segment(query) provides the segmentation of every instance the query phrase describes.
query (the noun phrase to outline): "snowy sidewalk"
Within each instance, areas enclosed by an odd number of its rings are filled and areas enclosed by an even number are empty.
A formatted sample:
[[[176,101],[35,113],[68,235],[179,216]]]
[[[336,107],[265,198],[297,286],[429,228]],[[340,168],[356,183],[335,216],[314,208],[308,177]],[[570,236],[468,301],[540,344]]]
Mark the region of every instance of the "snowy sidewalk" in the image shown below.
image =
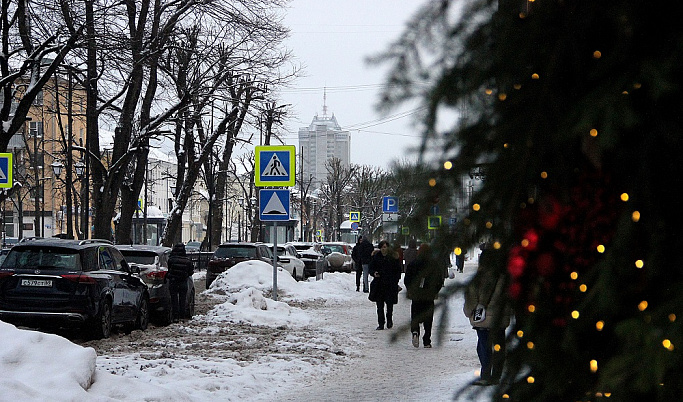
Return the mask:
[[[423,348],[421,339],[419,348],[413,348],[409,331],[402,326],[409,325],[410,303],[403,290],[399,296],[399,304],[394,307],[394,329],[376,331],[377,321],[375,304],[369,301],[365,293],[358,293],[350,302],[309,311],[317,327],[325,326],[332,332],[346,334],[359,343],[356,356],[350,356],[346,364],[337,366],[321,378],[310,378],[296,389],[279,392],[264,399],[283,401],[383,401],[389,400],[414,401],[450,401],[458,389],[475,378],[475,373],[479,368],[476,352],[476,335],[461,312],[462,306],[462,297],[457,297],[450,302],[450,324],[441,344],[437,343],[437,327],[440,313],[436,313],[432,337],[434,348],[430,349]],[[474,264],[455,280],[462,280],[477,268]],[[390,342],[390,336],[395,333],[400,334],[397,342]]]

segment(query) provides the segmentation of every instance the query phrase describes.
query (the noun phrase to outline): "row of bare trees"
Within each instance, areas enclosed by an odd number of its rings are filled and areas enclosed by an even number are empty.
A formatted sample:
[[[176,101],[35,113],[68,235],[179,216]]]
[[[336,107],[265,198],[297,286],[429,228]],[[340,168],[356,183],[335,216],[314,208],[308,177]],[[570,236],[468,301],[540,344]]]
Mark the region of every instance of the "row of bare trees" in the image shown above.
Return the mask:
[[[301,202],[302,215],[312,231],[323,227],[326,241],[341,241],[339,227],[348,218],[351,211],[360,212],[361,219],[360,226],[365,234],[376,240],[383,236],[382,218],[382,200],[384,196],[398,197],[400,208],[400,222],[406,225],[410,224],[409,217],[414,216],[419,209],[418,204],[421,192],[429,185],[423,182],[423,177],[413,164],[403,161],[397,162],[388,170],[368,165],[352,165],[346,168],[338,158],[332,158],[326,163],[327,173],[325,182],[314,191],[311,178],[303,183],[302,190],[296,202]]]
[[[177,171],[172,173],[175,184],[174,203],[161,244],[168,245],[179,239],[183,212],[199,179],[205,180],[210,192],[212,235],[207,236],[215,246],[220,240],[221,220],[228,181],[239,175],[233,157],[234,148],[249,143],[265,116],[268,142],[272,133],[274,111],[285,112],[276,103],[277,89],[295,77],[300,69],[290,62],[290,53],[281,45],[289,32],[281,23],[285,0],[124,0],[117,2],[98,0],[20,0],[2,3],[0,24],[2,39],[0,57],[0,151],[6,151],[10,138],[24,127],[32,105],[50,79],[66,69],[85,92],[86,139],[84,144],[64,143],[65,159],[70,162],[72,149],[85,153],[86,175],[91,180],[94,238],[111,238],[111,220],[120,206],[121,217],[114,236],[119,243],[130,242],[132,220],[145,177],[150,146],[158,141],[169,140],[174,144]],[[114,127],[113,148],[104,164],[98,129],[103,123]],[[20,93],[16,92],[19,81],[25,85]]]

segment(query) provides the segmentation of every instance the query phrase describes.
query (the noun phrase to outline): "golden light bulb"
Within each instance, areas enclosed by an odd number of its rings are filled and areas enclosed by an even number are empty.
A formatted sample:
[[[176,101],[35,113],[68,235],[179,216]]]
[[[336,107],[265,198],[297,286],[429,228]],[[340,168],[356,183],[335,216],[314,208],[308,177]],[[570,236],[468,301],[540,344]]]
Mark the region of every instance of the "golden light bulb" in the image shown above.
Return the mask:
[[[598,135],[598,131],[595,129],[591,129],[590,132],[590,134],[592,137],[596,137]]]
[[[597,50],[593,52],[593,57],[597,59],[601,58],[601,52],[598,50]]]
[[[528,378],[527,376],[527,381],[529,384],[533,384],[535,382],[535,378],[533,376],[529,376]]]
[[[604,321],[600,320],[601,321],[596,322],[596,328],[598,331],[602,331],[604,327],[605,324]]]
[[[636,259],[635,266],[640,269],[643,268],[644,264],[643,260],[639,260],[641,259],[637,260]]]
[[[579,312],[575,310],[576,311],[572,311],[571,315],[573,319],[578,319],[580,315],[580,313]]]
[[[632,221],[634,222],[638,222],[640,219],[640,212],[638,211],[634,211],[632,214]]]
[[[645,301],[641,301],[638,305],[638,309],[641,311],[642,311],[646,310],[648,306],[648,302],[644,300]]]
[[[590,368],[591,372],[596,372],[598,369],[598,364],[597,360],[591,360],[590,363]]]
[[[447,161],[445,162],[444,163],[444,169],[449,170],[451,169],[453,165],[451,161]]]
[[[502,246],[500,242],[499,241],[495,241],[493,244],[493,248],[497,250],[501,248]]]
[[[432,178],[430,178],[428,183],[430,187],[434,187],[436,184],[436,179]]]
[[[475,211],[479,211],[481,207],[480,206],[478,203],[474,203],[476,204],[473,204],[472,209]]]
[[[598,245],[597,250],[600,253],[604,253],[605,251],[605,246],[603,245]]]
[[[629,196],[628,193],[622,193],[620,197],[621,200],[625,202],[629,200]]]
[[[531,78],[536,80],[539,79],[539,75],[537,73],[533,73],[531,77]]]
[[[578,273],[576,272],[571,272],[570,277],[574,280],[578,279]]]
[[[535,312],[535,306],[532,304],[531,303],[528,307],[528,311],[532,313]]]
[[[544,171],[542,172],[541,173],[541,178],[546,179],[547,179],[548,175],[548,173]]]

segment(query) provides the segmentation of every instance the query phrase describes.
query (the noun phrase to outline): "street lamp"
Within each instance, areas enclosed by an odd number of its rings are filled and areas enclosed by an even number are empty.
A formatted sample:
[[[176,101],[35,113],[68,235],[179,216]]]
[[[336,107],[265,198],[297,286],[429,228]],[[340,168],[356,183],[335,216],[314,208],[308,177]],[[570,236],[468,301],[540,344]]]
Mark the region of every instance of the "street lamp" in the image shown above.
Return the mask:
[[[245,198],[242,197],[238,198],[238,204],[240,208],[238,215],[238,242],[242,242],[242,222],[241,222],[244,203],[244,199]]]
[[[62,170],[64,165],[59,161],[57,160],[55,160],[51,165],[53,172],[56,177],[60,177],[61,173]]]

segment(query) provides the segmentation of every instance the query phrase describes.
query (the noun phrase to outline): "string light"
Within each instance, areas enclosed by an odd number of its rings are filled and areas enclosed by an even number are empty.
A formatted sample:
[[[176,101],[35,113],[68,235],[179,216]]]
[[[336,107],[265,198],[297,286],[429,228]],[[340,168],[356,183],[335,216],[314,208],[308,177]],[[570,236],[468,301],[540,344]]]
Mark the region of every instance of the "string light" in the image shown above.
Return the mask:
[[[502,399],[508,399],[510,398],[508,394],[503,394],[502,397]]]
[[[638,89],[640,89],[642,85],[639,83],[634,83],[633,86],[633,88]]]
[[[640,212],[638,211],[634,211],[632,214],[632,221],[634,222],[638,222],[640,219]]]
[[[635,266],[640,269],[643,268],[644,264],[643,260],[639,260],[641,259],[637,260],[636,259]]]
[[[675,322],[676,320],[676,315],[672,313],[670,314],[669,314],[668,318],[670,322]]]
[[[507,97],[508,96],[504,93],[501,93],[498,95],[498,99],[501,101],[505,101]]]
[[[571,272],[570,277],[574,280],[578,279],[578,273],[574,271],[575,272]]]
[[[598,368],[598,364],[597,360],[591,360],[590,363],[590,368],[591,372],[597,372]]]
[[[602,58],[600,57],[602,56],[600,51],[598,50],[597,50],[593,52],[593,57],[596,59]]]
[[[527,381],[529,384],[533,384],[535,382],[535,378],[533,376],[529,376],[528,378],[527,376]]]
[[[501,348],[501,345],[499,344],[495,344],[493,348],[495,352],[500,352]]]
[[[492,222],[488,221],[487,221],[485,225],[487,229],[491,229],[493,225]]]
[[[648,306],[648,302],[644,300],[645,301],[641,301],[638,305],[638,309],[641,311],[642,311],[646,310]]]
[[[524,248],[528,247],[529,243],[530,243],[528,239],[523,239],[521,242],[522,247],[524,247]]]
[[[535,80],[539,79],[539,75],[537,73],[533,73],[531,77],[531,78]]]
[[[663,346],[670,351],[672,351],[674,350],[674,346],[673,345],[670,341],[671,340],[665,339],[662,343]]]
[[[590,132],[590,136],[595,137],[598,135],[598,131],[595,129],[591,129]]]
[[[542,172],[541,173],[541,178],[546,179],[547,179],[548,175],[548,173],[544,171]]]
[[[518,330],[517,332],[517,336],[520,338],[522,338],[524,336],[524,332],[522,330]]]
[[[481,207],[480,206],[478,203],[474,203],[476,204],[473,204],[472,209],[475,211],[479,211]]]
[[[429,182],[429,186],[432,187],[436,186],[436,179],[432,178],[430,178],[428,184]]]
[[[530,313],[534,313],[535,311],[535,306],[532,304],[531,304],[528,306],[528,310]]]
[[[534,343],[530,341],[531,342],[527,342],[527,347],[529,350],[533,350],[535,345],[534,344]]]
[[[605,324],[604,321],[601,320],[596,322],[596,328],[598,331],[602,331],[604,327]]]
[[[629,200],[629,196],[628,193],[622,193],[620,197],[621,200],[625,202],[627,202]]]
[[[604,253],[605,251],[605,246],[603,245],[598,245],[597,247],[597,251],[600,253]]]
[[[513,87],[516,91],[517,90],[521,89],[522,85],[517,83],[518,84],[514,84]]]
[[[500,242],[499,241],[495,241],[493,244],[493,248],[497,250],[501,248],[502,246]]]
[[[485,92],[487,95],[491,95],[493,93],[492,89],[486,89]]]
[[[444,163],[444,169],[449,170],[451,169],[453,165],[451,161],[447,161],[445,162]]]
[[[585,293],[587,290],[587,286],[586,284],[582,284],[579,286],[579,290],[583,293]]]
[[[575,311],[572,311],[571,315],[573,319],[578,319],[580,315],[580,314],[577,310],[573,310]]]

